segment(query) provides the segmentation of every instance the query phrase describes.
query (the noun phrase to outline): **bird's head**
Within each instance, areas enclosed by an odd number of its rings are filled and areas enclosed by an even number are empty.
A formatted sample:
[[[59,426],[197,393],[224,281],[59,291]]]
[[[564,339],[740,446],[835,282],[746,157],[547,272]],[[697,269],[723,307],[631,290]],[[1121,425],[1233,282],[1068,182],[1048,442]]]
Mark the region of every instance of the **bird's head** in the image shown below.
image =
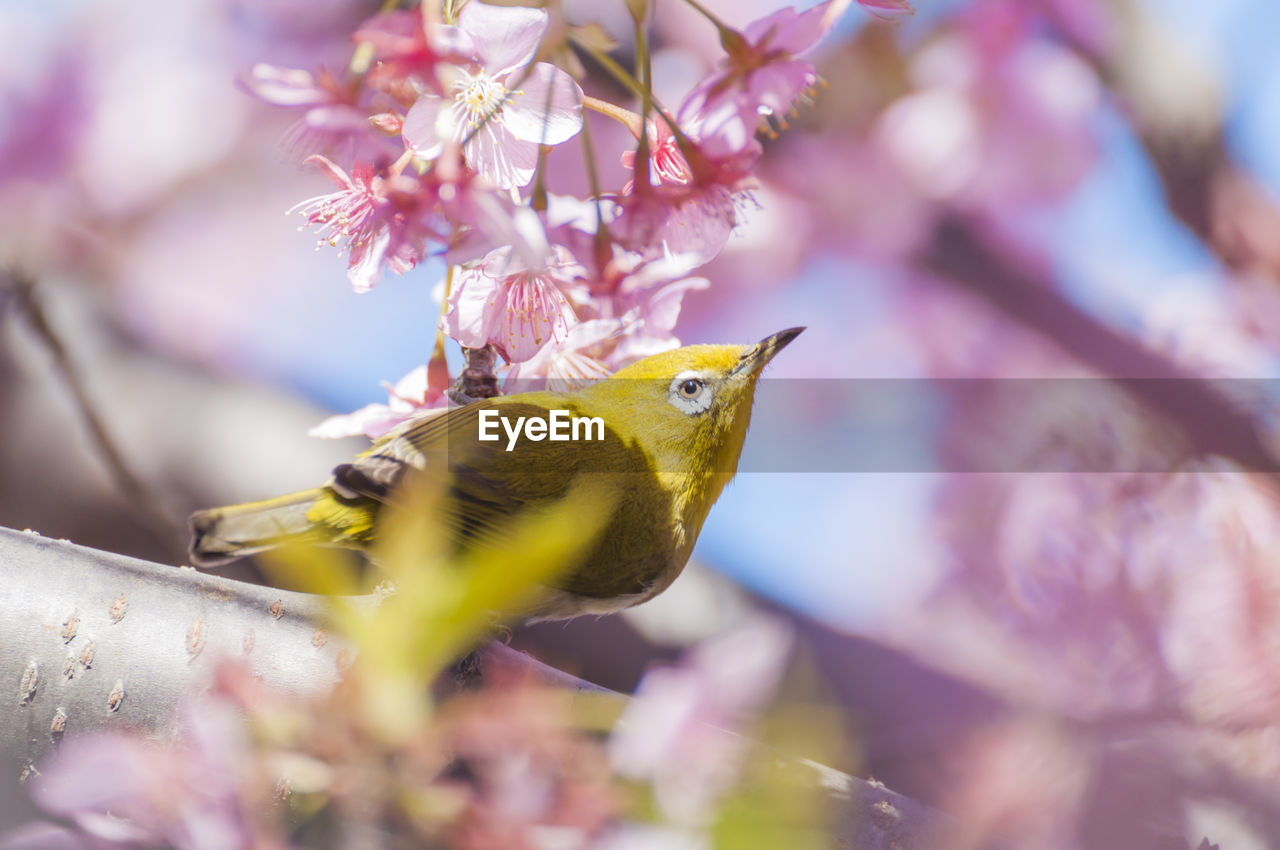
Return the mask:
[[[693,345],[653,355],[627,367],[587,390],[604,409],[609,423],[643,447],[661,471],[734,473],[749,423],[757,378],[773,357],[805,329],[793,327],[770,336],[753,345]]]

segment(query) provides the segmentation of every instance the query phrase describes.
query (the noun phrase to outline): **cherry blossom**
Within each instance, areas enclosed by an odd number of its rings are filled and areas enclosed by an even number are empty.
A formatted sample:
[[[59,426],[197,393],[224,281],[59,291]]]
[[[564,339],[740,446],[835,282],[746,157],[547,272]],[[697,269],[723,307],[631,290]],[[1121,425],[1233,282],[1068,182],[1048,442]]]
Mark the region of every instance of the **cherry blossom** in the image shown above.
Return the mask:
[[[1095,72],[1069,51],[1047,39],[1032,37],[1038,19],[1020,5],[1000,2],[980,2],[965,10],[957,30],[933,41],[915,56],[909,71],[918,88],[898,99],[879,116],[871,137],[914,192],[932,201],[943,200],[978,209],[1020,209],[1060,198],[1080,183],[1096,160],[1097,140],[1088,120],[1099,104],[1100,86]]]
[[[377,283],[383,264],[400,275],[412,268],[421,260],[424,239],[431,234],[418,220],[419,182],[402,174],[385,178],[376,174],[371,164],[357,162],[350,175],[322,155],[314,155],[306,161],[321,166],[340,190],[303,201],[293,209],[307,216],[309,224],[316,226],[322,241],[332,245],[342,238],[349,256],[348,276],[356,292],[368,291]]]
[[[625,196],[620,201],[620,213],[611,230],[622,245],[649,258],[656,258],[665,254],[687,254],[696,256],[698,266],[715,257],[724,247],[738,222],[739,197],[727,187],[719,185],[693,186],[662,186]]]
[[[239,82],[249,92],[265,102],[281,107],[302,109],[302,114],[286,132],[283,143],[286,148],[301,155],[333,150],[343,143],[350,143],[363,153],[378,144],[379,140],[367,134],[369,118],[364,111],[352,102],[352,92],[346,89],[329,73],[323,70],[314,75],[309,71],[258,63],[247,73],[240,76]]]
[[[338,438],[363,435],[375,440],[381,438],[401,423],[431,409],[443,409],[447,403],[446,388],[431,385],[428,366],[424,364],[409,372],[394,385],[384,382],[383,386],[388,392],[388,403],[372,403],[351,413],[331,416],[308,431],[309,436],[325,438]]]
[[[432,23],[420,8],[413,10],[398,10],[380,13],[365,21],[353,35],[353,40],[372,49],[370,84],[382,90],[397,94],[435,83],[438,63],[465,59],[474,49],[468,36],[454,27],[446,27]]]
[[[459,146],[451,141],[424,180],[432,185],[439,211],[452,231],[444,259],[451,265],[461,265],[481,258],[500,247],[510,247],[520,260],[530,266],[540,264],[547,250],[547,238],[538,215],[528,206],[514,202],[506,192],[499,191],[462,165]]]
[[[666,184],[685,185],[692,182],[693,174],[690,166],[679,146],[678,141],[665,120],[651,121],[648,129],[650,158],[649,177],[651,185],[661,185]],[[622,153],[621,162],[624,167],[634,171],[637,153],[634,149]],[[623,194],[632,193],[635,181],[629,181],[623,188]]]
[[[610,365],[619,368],[644,357],[679,347],[680,341],[674,332],[684,297],[688,292],[706,289],[711,284],[703,277],[682,277],[645,291],[643,295],[626,293],[618,300],[632,304],[623,317],[622,322],[627,331],[609,359]]]
[[[521,392],[536,388],[562,392],[573,391],[607,377],[612,371],[606,363],[609,349],[615,347],[624,329],[623,322],[615,319],[592,319],[580,322],[569,329],[563,340],[550,341],[528,360],[511,365],[507,371],[503,386],[505,393]],[[534,387],[529,383],[538,379],[546,379]]]
[[[625,248],[642,253],[647,260],[681,254],[691,259],[691,269],[719,255],[739,221],[739,210],[750,201],[750,189],[755,185],[749,175],[762,150],[758,142],[751,139],[738,150],[716,155],[701,144],[699,119],[695,116],[691,125],[682,125],[684,145],[663,118],[653,122],[649,129],[649,185],[638,186],[635,180],[628,181],[617,204],[617,220],[612,232]],[[636,151],[626,151],[622,156],[623,166],[635,170]]]
[[[259,838],[252,833],[252,819],[241,800],[243,772],[250,748],[238,710],[226,700],[211,699],[187,702],[182,708],[180,734],[176,746],[167,748],[123,731],[93,732],[71,740],[45,765],[32,789],[33,800],[51,814],[67,818],[92,839],[88,846],[169,846],[183,850],[256,845]]]
[[[531,266],[523,261],[508,246],[494,250],[477,266],[458,272],[442,324],[444,331],[465,347],[477,348],[492,343],[510,363],[530,359],[546,342],[565,340],[570,327],[579,320],[562,288],[569,288],[581,274],[582,267],[563,246],[551,246],[542,265]]]
[[[750,145],[762,121],[780,119],[793,109],[796,102],[816,85],[818,78],[815,66],[794,57],[814,46],[834,21],[828,12],[832,4],[828,1],[799,13],[793,6],[781,9],[748,25],[738,38],[725,40],[730,52],[716,70],[705,78],[686,97],[679,111],[680,124],[699,125],[699,138],[709,152],[720,155],[737,153]]]
[[[914,14],[914,9],[907,0],[857,0],[858,4],[878,17],[893,19],[905,15]]]
[[[498,188],[514,188],[529,184],[537,165],[539,145],[556,145],[574,136],[581,127],[581,88],[563,71],[547,63],[529,64],[548,25],[548,13],[540,9],[494,6],[473,0],[459,13],[457,29],[469,39],[474,48],[474,61],[440,68],[446,94],[424,93],[406,115],[403,132],[407,146],[428,160],[439,156],[446,139],[462,143],[467,165]]]
[[[697,647],[681,667],[657,669],[645,675],[610,739],[609,751],[615,767],[621,775],[652,780],[658,808],[667,819],[682,825],[698,824],[712,814],[714,802],[728,787],[750,744],[731,730],[758,711],[777,686],[793,644],[793,633],[785,623],[764,615],[759,615]]]

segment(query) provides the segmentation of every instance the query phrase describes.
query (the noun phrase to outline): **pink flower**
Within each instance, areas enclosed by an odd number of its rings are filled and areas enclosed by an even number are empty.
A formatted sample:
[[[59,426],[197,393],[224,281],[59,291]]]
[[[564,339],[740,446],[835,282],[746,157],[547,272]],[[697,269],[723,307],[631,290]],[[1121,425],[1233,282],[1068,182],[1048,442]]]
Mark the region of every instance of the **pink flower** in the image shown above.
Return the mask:
[[[762,148],[752,137],[740,149],[716,155],[702,144],[697,125],[682,126],[687,138],[687,157],[665,120],[659,118],[650,129],[649,185],[639,187],[634,180],[627,182],[617,208],[618,219],[610,228],[621,245],[651,260],[673,255],[686,255],[691,261],[690,269],[714,258],[724,247],[737,222],[740,205],[749,200],[751,183],[748,176]],[[623,153],[622,164],[630,169],[635,167],[636,152]]]
[[[696,258],[694,265],[700,265],[714,258],[724,247],[738,221],[739,195],[725,186],[715,184],[708,186],[659,186],[625,196],[619,202],[620,212],[609,228],[622,246],[653,260],[666,254],[675,255],[686,254]]]
[[[370,132],[369,116],[351,103],[351,91],[344,89],[329,73],[322,71],[316,76],[305,70],[285,68],[258,62],[250,71],[239,78],[240,84],[253,95],[266,102],[277,106],[303,109],[302,116],[285,132],[284,143],[287,148],[298,154],[332,150],[342,142],[386,144]]]
[[[384,177],[376,175],[371,164],[357,162],[350,175],[325,157],[315,154],[305,161],[319,164],[338,187],[339,191],[303,201],[292,209],[307,216],[309,224],[316,226],[322,241],[336,246],[338,238],[345,239],[349,259],[348,276],[357,292],[370,290],[377,283],[383,264],[400,275],[417,265],[422,255],[425,239],[429,236],[438,236],[418,221],[421,198],[419,181],[402,175]]]
[[[1091,120],[1100,102],[1100,89],[1096,73],[1070,51],[1034,33],[1038,20],[1018,4],[980,3],[967,8],[955,33],[934,40],[912,59],[911,75],[920,88],[896,100],[878,119],[870,137],[914,191],[922,197],[1011,218],[1027,206],[1055,201],[1074,188],[1093,166],[1098,148]]]
[[[332,439],[363,435],[375,440],[381,438],[402,422],[419,415],[421,411],[438,408],[442,410],[447,403],[446,387],[431,387],[427,365],[423,365],[416,368],[402,378],[393,386],[384,382],[389,397],[387,404],[373,403],[351,413],[331,416],[308,431],[309,436]]]
[[[627,332],[606,362],[616,369],[647,356],[680,347],[680,340],[674,335],[674,328],[680,313],[684,296],[691,291],[708,289],[709,283],[704,277],[682,277],[675,280],[665,281],[659,286],[644,290],[643,295],[622,292],[618,300],[623,304],[632,304],[621,320]]]
[[[261,846],[262,837],[252,834],[252,820],[240,797],[241,774],[250,755],[242,721],[237,709],[225,700],[211,700],[184,705],[180,736],[176,745],[168,747],[122,732],[94,732],[69,740],[44,763],[31,791],[33,800],[50,813],[70,819],[90,840],[91,846],[162,845],[185,850],[205,850],[209,848]]]
[[[760,615],[696,648],[679,668],[657,669],[646,674],[610,738],[609,753],[617,771],[624,776],[652,781],[657,807],[668,820],[693,825],[711,818],[717,799],[736,782],[749,745],[746,739],[733,733],[763,708],[785,669],[793,640],[790,628],[781,621]]]
[[[729,46],[729,54],[716,70],[697,85],[686,97],[679,110],[680,125],[694,127],[703,146],[710,154],[722,156],[742,151],[750,145],[762,121],[779,120],[793,109],[794,103],[812,89],[819,79],[815,67],[794,57],[814,46],[835,20],[829,13],[833,0],[799,13],[792,7],[781,9],[748,25],[739,38]]]
[[[877,17],[889,19],[914,14],[914,9],[907,0],[857,0],[858,4]]]
[[[629,251],[614,242],[601,257],[594,235],[596,219],[593,205],[552,195],[546,214],[554,240],[574,252],[583,267],[584,284],[567,292],[577,315],[586,324],[593,320],[609,323],[610,330],[587,341],[585,332],[543,350],[519,373],[523,376],[544,375],[551,378],[557,367],[555,357],[577,357],[586,352],[607,371],[620,368],[642,357],[680,346],[673,332],[685,293],[708,287],[706,279],[688,277],[690,272],[704,261],[705,245],[697,251],[679,254]],[[612,207],[605,209],[606,224],[612,220]]]
[[[459,14],[457,29],[473,44],[475,62],[439,67],[447,94],[423,93],[406,116],[403,132],[406,145],[423,157],[434,160],[441,152],[446,141],[462,142],[466,164],[498,188],[515,188],[529,183],[536,168],[539,146],[561,144],[581,130],[581,89],[565,72],[547,63],[538,63],[526,70],[548,25],[548,14],[541,9],[493,6],[473,0]]]
[[[447,37],[440,26],[431,25],[420,7],[413,10],[398,10],[378,13],[362,23],[351,38],[358,44],[367,45],[372,52],[372,66],[369,73],[383,79],[394,78],[422,83],[433,82],[438,62],[448,61],[470,51],[469,40],[457,44],[457,39]]]
[[[508,193],[496,189],[462,165],[458,145],[451,141],[424,179],[430,182],[439,202],[439,209],[452,233],[444,259],[449,265],[460,265],[482,258],[499,247],[510,247],[518,260],[529,266],[541,264],[547,250],[547,238],[538,215],[528,206],[514,202]]]
[[[577,323],[577,316],[562,289],[571,286],[583,270],[563,246],[553,246],[547,253],[543,265],[531,265],[523,261],[507,246],[491,252],[477,267],[462,270],[455,279],[442,325],[446,333],[465,347],[478,348],[492,342],[508,362],[518,363],[529,359],[547,342],[565,340],[571,326]]]
[[[686,276],[698,263],[697,255],[668,255],[652,260],[614,246],[614,256],[591,285],[574,291],[574,306],[579,317],[612,322],[617,330],[593,350],[593,356],[612,371],[646,356],[679,347],[680,341],[673,333],[686,292],[708,288],[709,284],[705,278]]]
[[[649,142],[650,158],[649,177],[651,185],[661,185],[666,184],[685,185],[692,182],[693,176],[691,168],[665,119],[660,118],[650,123],[649,132]],[[622,153],[621,160],[623,167],[634,171],[637,152],[632,149]],[[634,187],[634,180],[628,182],[623,188],[623,194],[631,193]]]
[[[565,392],[573,391],[607,377],[612,372],[604,361],[609,350],[616,344],[623,329],[622,321],[614,319],[593,319],[578,323],[570,328],[564,339],[550,341],[528,360],[510,366],[504,381],[504,392],[508,394],[538,389]],[[530,383],[538,379],[546,379],[535,386]]]

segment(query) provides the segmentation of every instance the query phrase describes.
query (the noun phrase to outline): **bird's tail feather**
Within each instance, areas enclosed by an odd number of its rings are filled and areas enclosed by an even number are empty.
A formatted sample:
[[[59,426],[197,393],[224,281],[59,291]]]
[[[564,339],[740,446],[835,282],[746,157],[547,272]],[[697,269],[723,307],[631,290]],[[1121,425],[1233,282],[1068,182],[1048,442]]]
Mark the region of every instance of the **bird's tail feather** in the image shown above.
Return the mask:
[[[190,552],[193,563],[203,566],[211,566],[288,543],[319,544],[332,542],[333,532],[309,518],[309,513],[318,500],[328,495],[324,489],[316,488],[267,500],[199,511],[190,517],[192,537]]]

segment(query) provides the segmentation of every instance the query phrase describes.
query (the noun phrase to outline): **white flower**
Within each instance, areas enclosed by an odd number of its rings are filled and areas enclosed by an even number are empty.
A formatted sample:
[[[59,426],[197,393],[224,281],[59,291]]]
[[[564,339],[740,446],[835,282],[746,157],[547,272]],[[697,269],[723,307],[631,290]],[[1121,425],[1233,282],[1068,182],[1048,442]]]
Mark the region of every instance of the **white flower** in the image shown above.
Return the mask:
[[[573,137],[581,128],[582,91],[566,72],[546,62],[527,68],[548,25],[548,14],[540,9],[488,5],[472,0],[459,15],[457,28],[463,36],[456,41],[472,45],[474,59],[470,65],[448,66],[444,94],[424,93],[407,113],[402,132],[406,145],[428,160],[440,155],[447,140],[462,144],[466,164],[494,186],[504,189],[524,186],[531,180],[537,163],[539,145],[556,145]]]

